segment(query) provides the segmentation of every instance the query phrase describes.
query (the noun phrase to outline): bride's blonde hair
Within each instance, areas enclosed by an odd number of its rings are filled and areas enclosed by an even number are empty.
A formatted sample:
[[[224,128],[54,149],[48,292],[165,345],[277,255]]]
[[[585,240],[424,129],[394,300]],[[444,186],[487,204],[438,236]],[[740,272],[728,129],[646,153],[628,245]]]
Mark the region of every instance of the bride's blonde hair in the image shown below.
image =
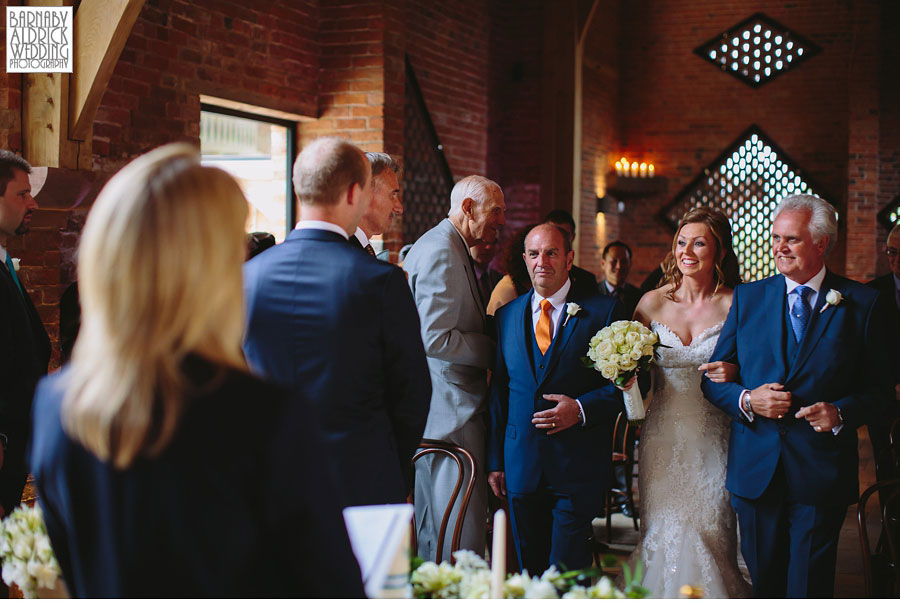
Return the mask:
[[[61,415],[66,432],[103,460],[109,460],[118,468],[128,467],[140,456],[157,456],[173,437],[188,389],[181,366],[187,355],[196,354],[220,366],[245,368],[240,346],[243,320],[241,282],[247,202],[235,180],[221,169],[201,166],[197,150],[186,144],[166,145],[133,161],[112,178],[99,195],[89,215],[78,250],[78,277],[83,319],[75,347]]]

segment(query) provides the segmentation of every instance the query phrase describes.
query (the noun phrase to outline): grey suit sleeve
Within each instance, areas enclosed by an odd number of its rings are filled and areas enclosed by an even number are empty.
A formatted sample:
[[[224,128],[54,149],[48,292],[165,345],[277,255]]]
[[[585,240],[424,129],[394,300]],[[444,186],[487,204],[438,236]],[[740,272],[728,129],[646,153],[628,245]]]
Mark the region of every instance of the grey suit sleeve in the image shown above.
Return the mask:
[[[427,356],[451,363],[486,368],[493,367],[494,344],[490,337],[482,332],[464,331],[459,328],[464,306],[462,298],[471,294],[464,267],[455,265],[452,250],[448,248],[435,248],[426,260],[417,262],[418,271],[410,272],[410,283],[421,320],[423,342]]]
[[[422,438],[429,410],[432,386],[421,339],[419,335],[419,322],[414,303],[401,270],[393,270],[387,280],[383,297],[383,338],[385,349],[384,359],[385,399],[397,442],[397,448],[400,464],[411,488],[411,459]]]

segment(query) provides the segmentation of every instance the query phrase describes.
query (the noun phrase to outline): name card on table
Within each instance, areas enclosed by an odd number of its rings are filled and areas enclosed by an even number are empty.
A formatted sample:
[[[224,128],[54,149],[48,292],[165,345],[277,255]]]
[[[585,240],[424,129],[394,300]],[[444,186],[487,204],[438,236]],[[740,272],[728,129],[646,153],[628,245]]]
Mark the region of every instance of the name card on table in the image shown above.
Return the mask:
[[[410,567],[410,540],[409,533],[414,506],[407,504],[349,507],[343,510],[343,514],[352,548],[360,567],[367,596],[371,598],[404,598],[410,596],[408,579]]]

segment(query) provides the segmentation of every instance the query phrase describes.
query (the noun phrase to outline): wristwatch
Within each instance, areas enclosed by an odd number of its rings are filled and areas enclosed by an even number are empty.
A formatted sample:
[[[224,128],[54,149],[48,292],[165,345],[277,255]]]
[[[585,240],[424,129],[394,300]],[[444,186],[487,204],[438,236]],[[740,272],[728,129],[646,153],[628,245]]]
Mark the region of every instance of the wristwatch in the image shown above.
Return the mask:
[[[749,415],[753,417],[753,411],[751,403],[751,394],[750,390],[746,390],[741,398],[741,402],[742,410]]]

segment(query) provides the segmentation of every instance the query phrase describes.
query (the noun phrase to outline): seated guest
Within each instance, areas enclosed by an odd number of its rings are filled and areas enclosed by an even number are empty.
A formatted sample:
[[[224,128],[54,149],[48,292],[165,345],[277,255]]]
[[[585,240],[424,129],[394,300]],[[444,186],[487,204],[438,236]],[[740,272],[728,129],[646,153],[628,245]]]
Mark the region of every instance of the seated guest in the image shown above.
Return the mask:
[[[246,260],[249,260],[266,250],[276,245],[276,241],[273,234],[266,232],[252,232],[247,235],[247,251]]]
[[[600,291],[598,285],[596,277],[594,274],[573,264],[572,268],[569,272],[569,277],[572,283],[572,289],[574,294],[580,297],[585,297],[597,294]],[[548,213],[543,222],[552,224],[563,230],[568,235],[570,246],[574,247],[575,231],[575,223],[573,217],[567,210],[557,209]]]
[[[537,224],[529,224],[515,233],[507,243],[502,257],[507,274],[500,280],[493,290],[487,306],[486,314],[493,317],[499,308],[531,289],[532,284],[524,258],[524,243],[527,235]]]
[[[78,273],[83,324],[69,366],[40,382],[34,404],[31,462],[51,542],[70,592],[74,597],[364,597],[359,569],[349,544],[332,476],[325,469],[323,443],[309,406],[298,395],[261,381],[247,373],[240,349],[242,320],[241,267],[246,251],[244,228],[248,205],[235,180],[219,169],[200,166],[198,152],[186,145],[168,145],[133,161],[109,181],[91,210],[80,244]]]
[[[485,306],[490,299],[492,291],[503,277],[504,275],[490,266],[491,263],[496,253],[498,243],[496,241],[489,243],[482,242],[477,245],[470,247],[469,252],[472,257],[476,280]]]
[[[602,265],[605,277],[600,284],[600,294],[616,297],[625,307],[626,316],[631,318],[642,296],[641,290],[626,281],[632,264],[632,253],[630,247],[622,241],[615,240],[609,243],[604,247],[602,257]]]
[[[867,426],[876,462],[876,476],[879,481],[898,476],[890,472],[889,442],[891,424],[900,414],[900,357],[895,356],[893,365],[895,390],[894,400],[886,406],[884,413]],[[893,227],[888,236],[886,243],[886,252],[891,272],[868,282],[869,286],[877,289],[891,311],[887,328],[891,329],[896,341],[900,327],[900,224]]]

